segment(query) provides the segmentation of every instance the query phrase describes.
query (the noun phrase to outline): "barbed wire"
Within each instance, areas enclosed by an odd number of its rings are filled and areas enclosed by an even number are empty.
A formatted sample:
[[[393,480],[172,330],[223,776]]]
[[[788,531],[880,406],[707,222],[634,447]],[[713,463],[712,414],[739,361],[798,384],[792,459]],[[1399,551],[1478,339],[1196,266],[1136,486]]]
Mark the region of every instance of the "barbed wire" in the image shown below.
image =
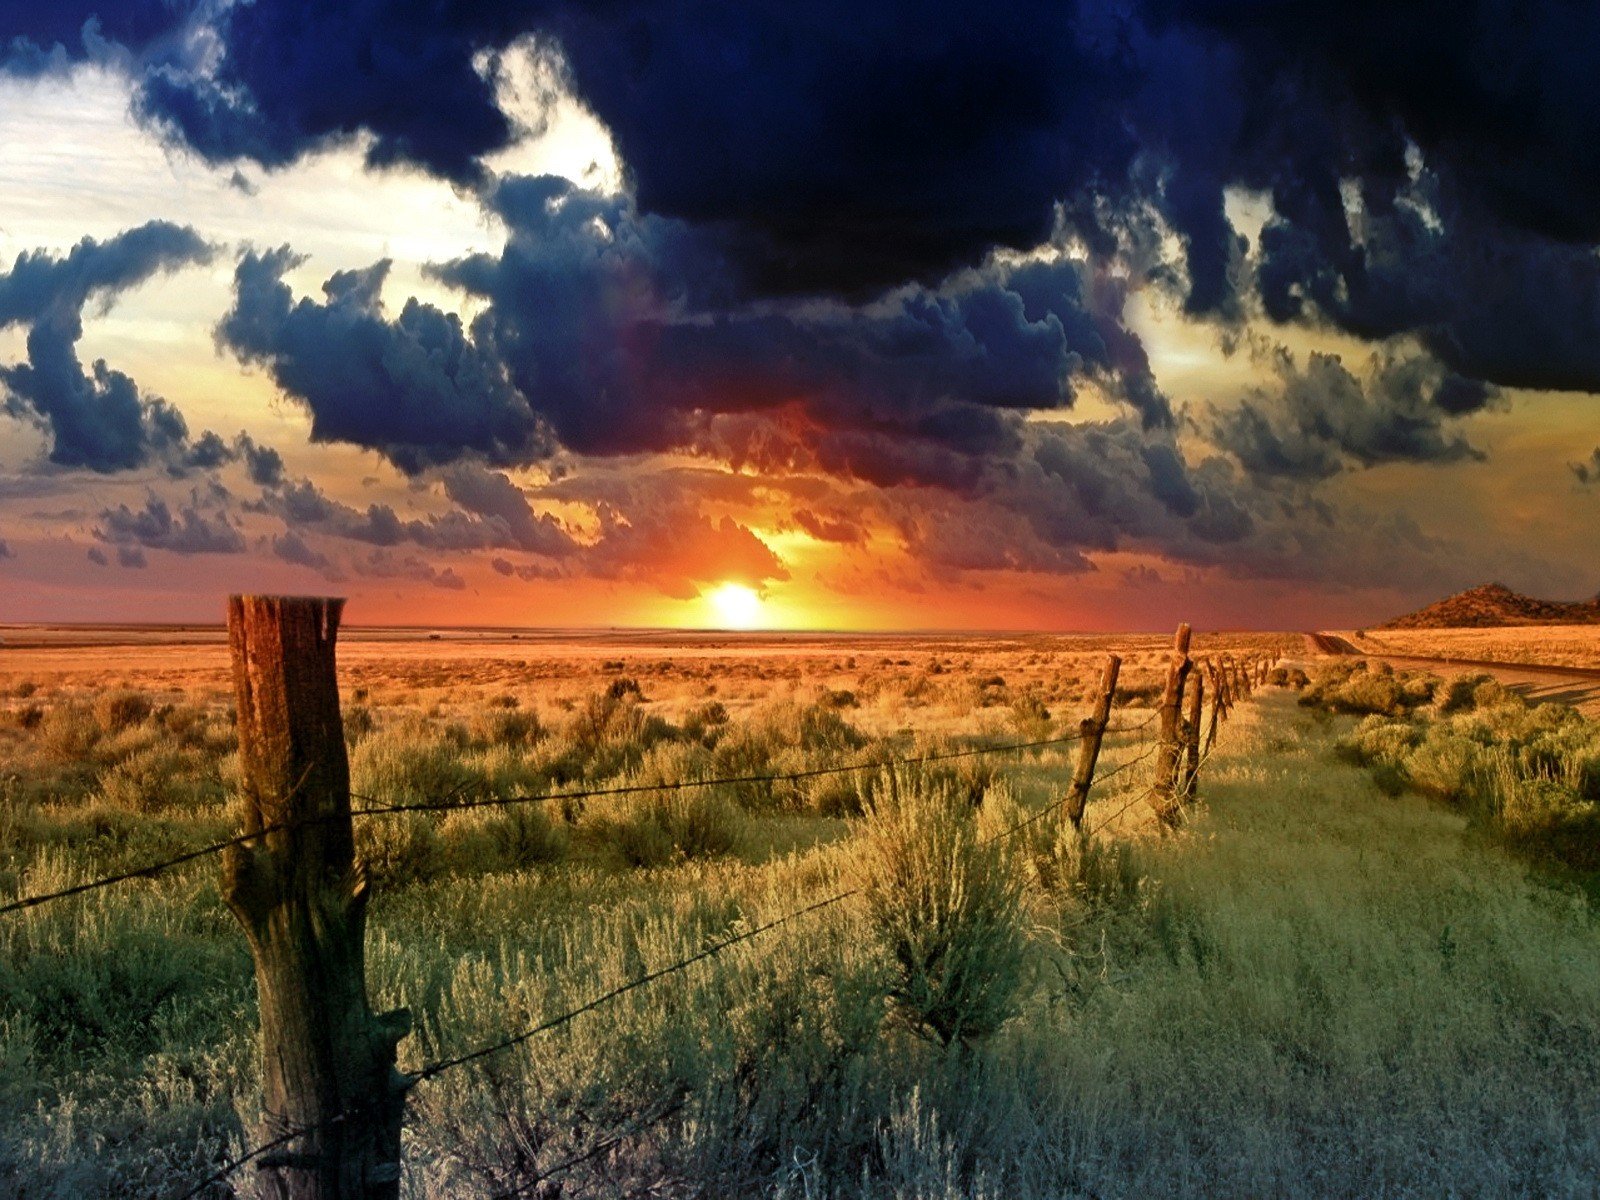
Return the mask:
[[[433,1061],[405,1077],[408,1089],[457,1067],[501,1053],[565,1025],[633,991],[685,970],[726,950],[860,894],[863,889],[852,886],[717,941],[688,956],[639,975],[564,1012],[517,1033],[469,1051]],[[287,1132],[227,1164],[183,1195],[179,1200],[192,1200],[213,1184],[220,1183],[251,1162],[295,1139],[336,1126],[367,1110],[363,1106],[345,1110],[324,1120]],[[1069,791],[1025,819],[979,842],[984,847],[1012,836],[1062,808],[1070,799]],[[1096,781],[1104,783],[1148,758],[1159,744],[1154,742],[1146,751],[1111,770]],[[563,1171],[585,1160],[583,1156],[558,1166]],[[587,1158],[604,1151],[604,1145],[592,1149]]]

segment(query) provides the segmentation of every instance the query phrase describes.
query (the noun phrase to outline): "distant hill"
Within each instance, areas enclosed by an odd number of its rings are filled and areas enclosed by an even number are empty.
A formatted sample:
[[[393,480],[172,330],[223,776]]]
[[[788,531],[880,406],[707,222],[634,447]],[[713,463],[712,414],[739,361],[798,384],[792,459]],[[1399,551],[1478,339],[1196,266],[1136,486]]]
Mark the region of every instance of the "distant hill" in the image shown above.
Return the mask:
[[[1556,624],[1600,624],[1600,596],[1587,601],[1572,603],[1542,600],[1520,594],[1498,583],[1471,588],[1375,627],[1381,629],[1453,628]]]

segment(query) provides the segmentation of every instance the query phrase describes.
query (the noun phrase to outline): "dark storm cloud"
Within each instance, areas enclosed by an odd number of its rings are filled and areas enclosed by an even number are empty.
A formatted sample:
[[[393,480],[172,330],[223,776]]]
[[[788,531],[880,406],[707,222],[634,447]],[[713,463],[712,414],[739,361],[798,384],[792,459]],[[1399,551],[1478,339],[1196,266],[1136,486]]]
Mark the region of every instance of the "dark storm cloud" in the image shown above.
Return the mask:
[[[1274,389],[1259,389],[1238,406],[1215,414],[1211,432],[1218,444],[1231,451],[1253,475],[1316,480],[1329,477],[1352,465],[1368,466],[1397,461],[1444,463],[1483,457],[1463,437],[1445,432],[1446,421],[1483,408],[1494,398],[1491,390],[1458,376],[1425,358],[1374,358],[1365,381],[1357,378],[1335,354],[1313,353],[1302,370],[1286,352],[1279,352],[1275,366],[1279,381]]]
[[[1509,229],[1562,244],[1600,241],[1600,102],[1591,75],[1600,9],[1563,0],[1375,3],[1175,0],[1016,4],[715,2],[687,10],[666,0],[608,4],[297,0],[228,4],[125,0],[42,6],[0,5],[0,41],[18,38],[11,66],[23,71],[58,44],[69,55],[86,55],[85,21],[132,51],[140,113],[210,159],[280,165],[327,141],[365,132],[374,162],[410,162],[456,182],[481,179],[480,157],[506,144],[513,131],[494,99],[495,54],[524,34],[558,45],[573,88],[611,130],[642,210],[718,231],[743,283],[756,291],[870,296],[908,281],[932,282],[1004,245],[1030,247],[1049,235],[1058,203],[1087,238],[1099,239],[1135,208],[1150,204],[1183,236],[1191,312],[1229,313],[1241,246],[1221,203],[1227,185],[1269,191],[1281,218],[1330,262],[1347,246],[1339,181],[1352,180],[1371,213],[1387,214],[1406,181],[1408,142],[1442,175],[1477,229]],[[209,32],[180,52],[180,32],[197,22]]]
[[[503,473],[487,471],[469,464],[460,464],[442,472],[441,477],[446,495],[468,512],[497,524],[505,530],[508,544],[522,550],[553,555],[565,554],[572,549],[572,539],[558,521],[548,514],[536,514],[523,491]]]
[[[203,6],[195,0],[116,0],[110,4],[93,0],[50,0],[49,4],[31,0],[0,0],[0,60],[7,70],[28,76],[62,68],[73,61],[103,56],[112,45],[138,53],[152,62],[163,45],[175,41],[188,18]]]
[[[89,304],[108,305],[117,295],[161,273],[208,260],[211,250],[193,230],[156,220],[102,242],[86,237],[63,257],[37,250],[19,254],[9,273],[0,277],[0,329],[26,325],[27,361],[0,368],[0,403],[9,415],[39,424],[50,436],[49,461],[64,467],[82,467],[105,473],[136,467],[163,457],[181,471],[183,458],[192,452],[206,458],[216,448],[210,444],[188,448],[188,429],[181,414],[163,399],[143,395],[132,379],[99,359],[85,369],[75,349],[83,334],[83,311]]]
[[[640,215],[626,198],[602,197],[549,177],[512,179],[498,187],[492,203],[511,231],[500,257],[474,256],[435,269],[440,279],[490,301],[472,330],[477,343],[503,361],[510,379],[568,448],[598,454],[665,448],[688,441],[696,415],[801,407],[822,426],[896,427],[915,437],[972,444],[997,437],[996,411],[1065,407],[1083,379],[1096,379],[1134,406],[1150,426],[1171,423],[1171,406],[1155,385],[1138,338],[1121,324],[1122,290],[1086,280],[1084,263],[1065,258],[1013,267],[991,264],[950,277],[937,289],[908,284],[860,305],[839,300],[738,301],[725,292],[715,271],[717,244],[682,223]]]
[[[379,450],[404,470],[414,472],[473,453],[495,462],[526,460],[539,452],[539,426],[529,407],[457,317],[411,298],[392,322],[385,317],[380,294],[389,266],[387,260],[361,271],[340,271],[325,282],[323,303],[305,297],[296,302],[282,276],[300,260],[286,248],[264,253],[246,252],[235,271],[235,301],[218,328],[219,340],[247,362],[263,365],[286,393],[304,404],[312,417],[312,441],[345,441]]]

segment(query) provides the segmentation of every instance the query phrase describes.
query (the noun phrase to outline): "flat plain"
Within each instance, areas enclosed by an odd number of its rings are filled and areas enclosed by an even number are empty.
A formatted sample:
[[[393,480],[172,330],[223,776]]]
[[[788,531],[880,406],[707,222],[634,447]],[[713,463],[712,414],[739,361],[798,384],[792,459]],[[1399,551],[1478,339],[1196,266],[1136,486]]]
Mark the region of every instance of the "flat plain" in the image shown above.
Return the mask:
[[[399,1063],[407,1071],[501,1042],[640,978],[842,892],[846,897],[418,1087],[407,1112],[404,1193],[408,1200],[521,1193],[540,1196],[1013,1197],[1188,1195],[1579,1195],[1600,1169],[1600,980],[1589,900],[1563,874],[1490,836],[1493,829],[1430,785],[1460,739],[1514,727],[1570,743],[1576,822],[1598,727],[1472,684],[1462,691],[1337,662],[1328,706],[1295,703],[1298,634],[1197,634],[1193,655],[1281,659],[1287,668],[1229,714],[1176,829],[1159,824],[1148,801],[1157,700],[1171,652],[1169,635],[760,635],[346,629],[338,652],[347,743],[357,805],[447,799],[478,807],[357,819],[357,848],[373,878],[367,972],[374,1005],[415,1014]],[[214,857],[0,917],[0,1191],[25,1196],[178,1196],[257,1143],[262,1122],[254,981],[243,935],[220,899]],[[240,824],[228,654],[219,630],[11,631],[0,654],[0,901],[71,887],[230,837]],[[1125,659],[1096,786],[1080,833],[1058,816],[1101,667],[1110,650]],[[248,1168],[202,1190],[210,1199],[257,1194]],[[1397,756],[1387,775],[1373,766],[1379,743]]]

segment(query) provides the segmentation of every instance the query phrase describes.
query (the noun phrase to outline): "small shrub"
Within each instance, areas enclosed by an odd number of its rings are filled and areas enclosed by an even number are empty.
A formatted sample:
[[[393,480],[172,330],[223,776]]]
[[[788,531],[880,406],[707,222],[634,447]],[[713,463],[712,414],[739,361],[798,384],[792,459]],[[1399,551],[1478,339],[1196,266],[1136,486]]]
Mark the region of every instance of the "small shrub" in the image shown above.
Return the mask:
[[[370,708],[360,704],[354,704],[343,710],[343,719],[344,735],[347,746],[353,747],[372,732],[376,723]]]
[[[1022,979],[1024,941],[1020,920],[1022,876],[1004,841],[980,845],[970,803],[948,786],[930,785],[909,774],[885,772],[861,827],[854,863],[873,936],[892,966],[888,994],[894,1013],[909,1029],[945,1044],[978,1040],[994,1032],[1015,1012]]]
[[[568,738],[575,752],[585,759],[590,759],[606,750],[621,750],[639,741],[645,725],[644,716],[638,706],[635,684],[633,690],[615,688],[588,696],[574,713],[567,732]]]
[[[119,690],[102,693],[94,700],[94,713],[103,731],[108,734],[114,734],[140,723],[152,714],[153,705],[149,697],[140,692]]]
[[[38,745],[47,754],[63,762],[71,762],[89,757],[101,738],[103,727],[90,710],[81,704],[54,704],[45,713],[37,728]]]
[[[535,711],[507,708],[493,708],[475,712],[468,723],[469,744],[491,747],[502,746],[527,747],[535,745],[547,734]]]
[[[1493,676],[1481,673],[1469,673],[1455,676],[1446,681],[1438,699],[1438,709],[1441,714],[1448,715],[1471,710],[1476,706],[1475,691],[1482,683],[1493,682]]]
[[[611,682],[605,694],[612,700],[620,700],[631,697],[641,701],[645,698],[641,688],[637,681],[630,677],[621,677]]]
[[[1535,857],[1559,861],[1581,870],[1592,871],[1600,869],[1600,804],[1585,800],[1563,783],[1549,778],[1521,778],[1508,781],[1499,790],[1499,825],[1502,836],[1516,848]]]
[[[685,737],[691,740],[709,744],[719,736],[721,731],[729,722],[729,712],[720,701],[709,701],[691,709],[684,716],[682,730]]]
[[[359,820],[355,825],[355,844],[357,856],[375,881],[390,887],[432,879],[444,868],[445,859],[436,820],[427,813],[402,813]]]
[[[795,740],[803,750],[841,753],[856,750],[866,743],[866,738],[834,709],[820,704],[812,704],[800,709]]]
[[[974,692],[974,707],[992,707],[1007,703],[1010,697],[1005,678],[995,675],[974,680],[972,684]]]
[[[1037,692],[1031,690],[1013,700],[1011,707],[1011,725],[1020,741],[1028,742],[1046,740],[1052,731],[1052,714]]]
[[[1410,751],[1422,740],[1424,730],[1413,724],[1376,715],[1365,718],[1340,744],[1340,748],[1358,763],[1396,766],[1404,762]]]
[[[99,797],[110,806],[134,812],[153,812],[180,805],[192,805],[221,799],[221,790],[215,778],[206,778],[203,768],[195,756],[168,743],[155,745],[129,755],[102,774],[98,787]]]
[[[744,818],[737,805],[715,788],[695,787],[676,789],[629,799],[623,817],[602,821],[602,827],[628,864],[641,867],[661,866],[676,860],[719,856],[736,850],[744,840]]]
[[[1371,714],[1399,716],[1432,700],[1434,685],[1432,679],[1419,675],[1397,675],[1385,664],[1371,666],[1363,660],[1352,664],[1337,661],[1322,668],[1301,694],[1301,705],[1324,707],[1335,712],[1363,715]]]
[[[542,805],[525,804],[499,809],[453,813],[443,822],[441,837],[450,857],[469,871],[517,870],[563,860],[571,847],[568,829],[555,822]]]
[[[1404,768],[1409,781],[1420,790],[1447,801],[1458,802],[1468,799],[1473,795],[1474,773],[1478,765],[1478,745],[1470,739],[1436,726],[1405,759]]]
[[[482,778],[464,764],[461,751],[449,742],[416,725],[407,723],[389,726],[366,737],[355,746],[350,757],[351,789],[354,794],[383,803],[411,802],[464,796],[482,790]]]

